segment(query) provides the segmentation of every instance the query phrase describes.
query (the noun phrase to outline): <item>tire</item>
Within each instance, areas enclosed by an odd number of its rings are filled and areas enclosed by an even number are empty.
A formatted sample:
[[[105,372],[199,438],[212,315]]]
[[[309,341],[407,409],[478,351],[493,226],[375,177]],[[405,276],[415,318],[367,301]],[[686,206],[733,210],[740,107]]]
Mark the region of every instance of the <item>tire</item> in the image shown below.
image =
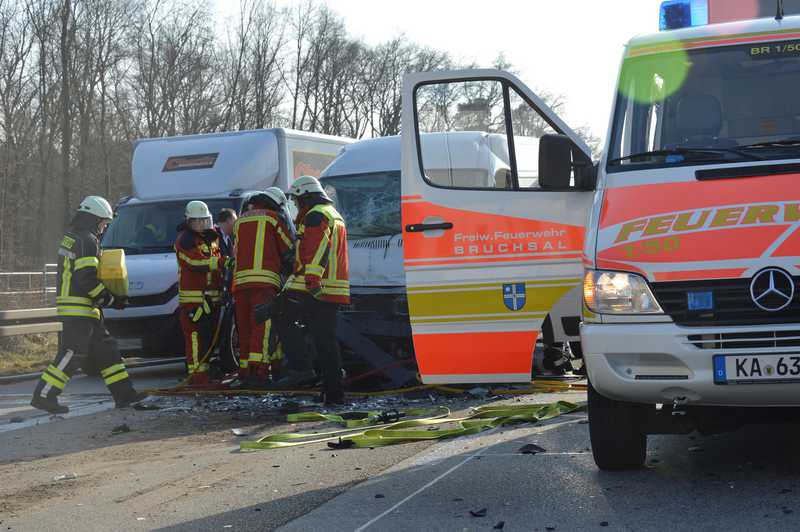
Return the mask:
[[[594,460],[599,469],[609,471],[641,469],[646,461],[647,435],[644,431],[643,422],[648,406],[639,404],[623,402],[609,399],[599,394],[590,383],[588,389],[588,407],[590,438]]]

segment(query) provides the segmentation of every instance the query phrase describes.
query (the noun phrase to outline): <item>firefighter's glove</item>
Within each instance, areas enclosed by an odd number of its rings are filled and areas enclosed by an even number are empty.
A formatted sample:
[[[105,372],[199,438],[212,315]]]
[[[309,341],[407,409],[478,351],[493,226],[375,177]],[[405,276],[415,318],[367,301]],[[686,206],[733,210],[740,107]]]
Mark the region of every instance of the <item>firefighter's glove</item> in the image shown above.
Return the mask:
[[[114,309],[118,310],[122,310],[126,308],[129,304],[129,299],[124,296],[112,296],[111,301],[109,306]]]
[[[204,298],[202,305],[198,307],[191,316],[191,320],[196,323],[205,317],[210,316],[211,314],[211,308],[210,304],[206,298]]]
[[[322,295],[321,281],[319,277],[310,275],[306,275],[305,280],[306,288],[313,297],[317,299]]]
[[[295,254],[295,249],[291,247],[288,251],[281,255],[281,272],[286,275],[291,274],[294,268]]]
[[[255,306],[254,311],[255,320],[257,324],[265,323],[272,318],[275,310],[275,300],[270,302],[261,304]]]

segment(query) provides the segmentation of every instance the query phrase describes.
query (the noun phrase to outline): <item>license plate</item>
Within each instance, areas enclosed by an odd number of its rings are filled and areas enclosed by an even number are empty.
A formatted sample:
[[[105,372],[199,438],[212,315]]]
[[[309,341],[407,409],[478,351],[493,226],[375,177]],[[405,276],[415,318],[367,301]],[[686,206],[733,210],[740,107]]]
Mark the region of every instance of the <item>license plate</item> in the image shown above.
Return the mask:
[[[719,384],[748,384],[770,382],[800,382],[800,354],[762,354],[758,355],[714,355],[714,383]]]

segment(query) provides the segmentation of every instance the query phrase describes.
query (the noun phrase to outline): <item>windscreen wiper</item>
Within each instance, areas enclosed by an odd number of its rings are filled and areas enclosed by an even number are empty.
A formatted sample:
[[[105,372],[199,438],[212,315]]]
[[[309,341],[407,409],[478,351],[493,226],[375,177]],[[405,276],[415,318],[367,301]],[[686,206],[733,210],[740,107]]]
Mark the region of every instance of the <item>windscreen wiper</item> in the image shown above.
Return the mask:
[[[638,158],[680,156],[684,158],[679,161],[669,161],[673,162],[695,161],[699,160],[708,161],[712,160],[729,161],[729,159],[719,158],[716,159],[707,157],[708,155],[731,154],[738,156],[740,159],[754,161],[763,160],[762,157],[733,148],[690,148],[679,147],[677,148],[649,151],[629,155],[608,161],[609,164],[614,164],[629,160],[633,160]]]
[[[791,138],[782,139],[774,141],[770,141],[741,146],[740,149],[748,149],[771,148],[782,148],[789,147],[791,148],[800,147],[800,137],[789,137]]]

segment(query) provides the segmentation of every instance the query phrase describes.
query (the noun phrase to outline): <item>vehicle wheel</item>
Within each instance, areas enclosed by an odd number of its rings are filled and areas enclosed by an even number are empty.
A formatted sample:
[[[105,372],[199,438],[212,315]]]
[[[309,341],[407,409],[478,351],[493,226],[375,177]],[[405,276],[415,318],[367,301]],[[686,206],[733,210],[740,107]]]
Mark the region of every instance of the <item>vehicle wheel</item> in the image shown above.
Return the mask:
[[[588,407],[590,438],[595,463],[602,470],[627,470],[643,468],[646,458],[647,436],[643,429],[643,421],[648,406],[608,399],[597,392],[590,383],[588,387]]]

